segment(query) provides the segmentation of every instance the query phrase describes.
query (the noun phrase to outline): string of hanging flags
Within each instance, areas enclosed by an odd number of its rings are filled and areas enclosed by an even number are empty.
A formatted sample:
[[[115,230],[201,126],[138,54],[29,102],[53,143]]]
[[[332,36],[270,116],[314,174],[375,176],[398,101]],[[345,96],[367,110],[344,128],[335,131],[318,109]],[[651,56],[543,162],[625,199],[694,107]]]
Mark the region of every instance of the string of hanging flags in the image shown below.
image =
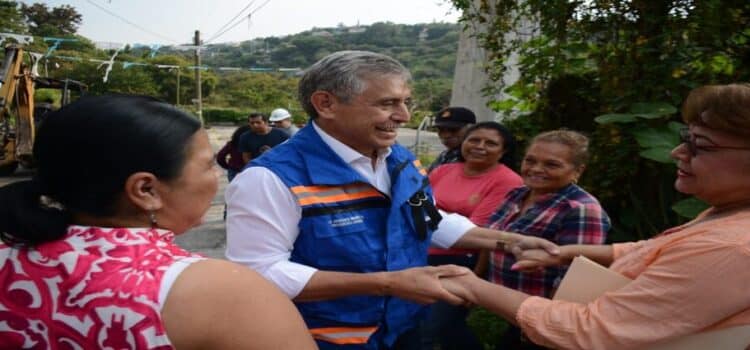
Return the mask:
[[[37,58],[36,62],[42,59],[48,60],[55,59],[76,62],[88,62],[99,63],[97,69],[105,68],[102,82],[107,82],[111,71],[119,62],[124,70],[134,67],[154,67],[158,69],[164,69],[173,70],[180,69],[195,70],[199,69],[204,71],[211,70],[225,72],[237,72],[241,71],[256,72],[270,72],[293,73],[301,71],[300,67],[283,67],[279,68],[259,67],[228,67],[224,66],[216,67],[203,65],[199,66],[192,65],[186,66],[150,63],[146,62],[116,61],[116,57],[126,48],[128,44],[109,42],[93,42],[96,49],[113,52],[108,59],[100,59],[66,55],[56,55],[52,53],[59,49],[61,44],[80,41],[78,39],[72,38],[42,37],[43,41],[50,44],[44,54],[32,52],[28,53]],[[165,48],[169,50],[180,51],[201,51],[206,47],[191,45],[165,46],[158,45],[134,44],[129,47],[136,49],[150,49],[149,57],[153,58],[161,50]],[[33,43],[34,37],[27,35],[0,32],[0,44],[10,39],[22,44],[28,44]]]
[[[154,67],[158,69],[165,69],[172,70],[179,69],[194,70],[199,69],[205,71],[210,70],[226,72],[234,72],[245,71],[258,73],[263,72],[295,73],[302,70],[299,68],[276,68],[254,67],[247,68],[239,67],[212,67],[203,65],[201,66],[184,66],[146,63],[142,62],[122,61],[115,61],[114,59],[119,52],[119,49],[111,56],[109,60],[60,55],[49,55],[46,59],[57,59],[69,61],[80,62],[86,61],[95,63],[99,63],[98,70],[106,66],[103,78],[103,82],[107,82],[109,78],[109,74],[114,66],[119,63],[123,69],[129,69],[135,67]]]
[[[120,50],[116,50],[109,60],[60,55],[51,55],[46,58],[51,59],[56,59],[79,62],[86,61],[100,64],[96,69],[100,69],[105,66],[107,67],[103,78],[103,82],[107,82],[109,73],[116,64],[120,63],[123,69],[129,69],[133,67],[154,67],[160,69],[166,69],[170,70],[179,69],[194,70],[199,69],[203,71],[212,70],[226,72],[237,72],[241,71],[254,72],[258,73],[263,72],[295,73],[301,71],[299,67],[289,68],[284,67],[278,68],[256,67],[243,68],[245,67],[227,67],[225,66],[215,67],[203,65],[199,66],[192,65],[188,66],[157,64],[143,62],[123,61],[115,61],[115,57],[119,54]]]

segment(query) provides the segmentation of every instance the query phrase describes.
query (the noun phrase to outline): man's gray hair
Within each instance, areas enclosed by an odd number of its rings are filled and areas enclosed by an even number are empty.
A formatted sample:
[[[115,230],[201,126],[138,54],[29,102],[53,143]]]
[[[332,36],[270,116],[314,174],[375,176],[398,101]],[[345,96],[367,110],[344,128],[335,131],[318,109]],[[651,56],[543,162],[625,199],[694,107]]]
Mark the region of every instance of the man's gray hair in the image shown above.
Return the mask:
[[[326,91],[334,95],[343,102],[348,102],[365,90],[367,80],[372,77],[387,75],[396,75],[407,81],[411,81],[411,74],[401,63],[386,55],[365,51],[340,51],[331,54],[321,59],[306,70],[299,83],[298,92],[298,97],[303,108],[312,119],[318,118],[318,114],[311,102],[311,96],[316,91]]]

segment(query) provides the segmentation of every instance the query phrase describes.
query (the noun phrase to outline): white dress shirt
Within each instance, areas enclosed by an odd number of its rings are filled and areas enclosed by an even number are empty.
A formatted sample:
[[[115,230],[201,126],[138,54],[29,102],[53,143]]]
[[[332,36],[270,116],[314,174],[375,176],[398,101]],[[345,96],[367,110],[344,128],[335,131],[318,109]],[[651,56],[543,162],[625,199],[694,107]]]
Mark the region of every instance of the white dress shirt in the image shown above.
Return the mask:
[[[301,209],[294,196],[278,176],[265,167],[253,167],[245,170],[236,176],[226,189],[225,198],[228,205],[227,220],[227,241],[226,258],[252,268],[274,283],[291,298],[296,297],[303,289],[317,269],[289,261],[299,231],[298,224],[301,219]],[[383,193],[390,195],[391,180],[386,165],[386,158],[391,152],[390,148],[379,150],[374,169],[370,158],[366,157],[327,134],[313,122],[312,125],[323,140],[331,149],[372,185]],[[453,245],[462,235],[475,226],[471,221],[460,215],[441,212],[443,218],[432,237],[432,244],[442,248],[447,248]]]

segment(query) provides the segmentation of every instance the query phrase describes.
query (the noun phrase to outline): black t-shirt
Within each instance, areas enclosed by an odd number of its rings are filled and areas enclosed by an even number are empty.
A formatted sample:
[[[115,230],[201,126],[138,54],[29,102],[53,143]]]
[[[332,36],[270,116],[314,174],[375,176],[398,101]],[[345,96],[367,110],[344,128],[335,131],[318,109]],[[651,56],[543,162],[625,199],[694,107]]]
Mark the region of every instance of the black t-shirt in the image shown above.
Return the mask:
[[[262,153],[279,144],[287,140],[290,137],[284,132],[277,129],[272,129],[268,134],[262,135],[255,134],[251,130],[246,132],[241,135],[239,145],[239,150],[244,153],[251,153],[251,159],[259,157]]]

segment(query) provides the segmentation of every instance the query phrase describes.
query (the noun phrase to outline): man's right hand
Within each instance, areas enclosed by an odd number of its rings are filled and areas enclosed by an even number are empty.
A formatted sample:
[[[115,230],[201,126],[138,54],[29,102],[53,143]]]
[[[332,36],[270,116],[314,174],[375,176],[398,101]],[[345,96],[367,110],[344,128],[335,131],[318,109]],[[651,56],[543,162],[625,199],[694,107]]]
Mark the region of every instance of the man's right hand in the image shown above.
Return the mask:
[[[440,300],[456,305],[464,304],[466,301],[462,298],[455,295],[446,290],[440,282],[440,278],[459,276],[467,274],[473,274],[471,270],[464,267],[453,265],[445,265],[441,266],[432,266],[411,268],[399,271],[386,272],[387,284],[385,294],[395,296],[422,304],[426,304],[433,303]]]

